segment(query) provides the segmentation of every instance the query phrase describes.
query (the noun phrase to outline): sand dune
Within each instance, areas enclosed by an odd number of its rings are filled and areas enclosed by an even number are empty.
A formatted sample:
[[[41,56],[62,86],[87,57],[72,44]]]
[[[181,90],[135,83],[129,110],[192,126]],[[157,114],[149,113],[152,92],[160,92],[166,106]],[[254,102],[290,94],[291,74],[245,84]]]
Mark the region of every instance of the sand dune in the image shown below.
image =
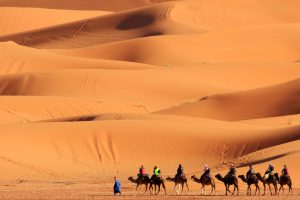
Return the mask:
[[[113,112],[119,112],[146,113],[146,109],[141,106],[135,105],[126,105],[126,103],[121,103],[117,101],[104,102],[99,99],[95,98],[83,98],[61,97],[37,96],[1,96],[0,113],[1,111],[0,120],[0,124],[8,124],[30,122],[53,119],[54,121],[62,118],[78,116],[83,116],[98,115]]]
[[[258,126],[268,127],[272,126],[273,127],[286,127],[299,124],[300,115],[298,114],[294,115],[288,115],[276,117],[264,118],[255,119],[239,121],[241,123]]]
[[[300,20],[300,15],[297,8],[300,6],[299,1],[295,0],[288,0],[284,3],[279,0],[266,0],[262,1],[258,0],[245,1],[233,0],[215,0],[211,1],[207,0],[186,0],[178,2],[172,13],[172,18],[181,23],[196,27],[201,27],[202,29],[209,30],[221,29],[231,27],[237,27],[254,24],[256,25],[261,24],[293,23],[298,23]]]
[[[0,74],[12,74],[28,72],[47,71],[51,70],[68,69],[129,69],[146,69],[154,67],[154,66],[138,64],[134,63],[119,61],[97,59],[81,58],[77,58],[60,55],[41,50],[30,48],[23,46],[18,45],[12,42],[4,42],[0,44],[0,51],[2,52],[0,56]]]
[[[179,160],[189,167],[187,171],[195,171],[201,162],[208,162],[214,166],[262,149],[299,140],[299,127],[283,129],[249,131],[241,128],[227,130],[223,127],[218,127],[212,124],[212,127],[202,127],[199,123],[191,124],[155,121],[140,121],[137,125],[136,121],[118,121],[117,127],[115,121],[104,121],[100,123],[98,122],[52,123],[50,130],[48,123],[23,125],[17,125],[13,127],[1,126],[2,136],[1,145],[6,151],[2,158],[2,163],[8,163],[15,168],[5,169],[10,171],[19,168],[18,172],[24,172],[23,175],[16,173],[6,173],[6,178],[16,178],[16,174],[22,178],[46,177],[51,179],[68,177],[79,178],[83,175],[88,177],[101,173],[105,178],[105,174],[116,173],[122,175],[133,173],[132,166],[137,165],[141,162],[148,166],[159,163],[165,174],[172,173],[174,167]],[[123,142],[129,137],[131,146]],[[199,141],[207,141],[202,146],[198,145]],[[217,137],[222,130],[223,138]],[[189,149],[182,149],[181,146],[189,146]],[[27,146],[34,141],[34,145]],[[130,129],[135,125],[135,130]],[[18,141],[13,139],[19,137]],[[273,139],[269,140],[271,135]],[[148,155],[143,157],[140,155]]]
[[[128,61],[135,62],[159,65],[176,65],[191,64],[207,62],[270,62],[293,62],[299,59],[298,50],[300,46],[300,24],[285,24],[283,25],[257,26],[237,29],[211,32],[204,34],[182,35],[163,36],[144,38],[88,47],[69,50],[57,50],[56,52],[74,56]],[[133,54],[132,52],[139,52]]]
[[[84,19],[98,16],[110,14],[112,12],[100,11],[82,11],[60,10],[47,9],[35,8],[29,8],[7,7],[0,7],[0,25],[1,29],[0,36],[10,34],[38,29],[65,23]],[[42,20],[36,20],[40,18]],[[18,20],[15,19],[18,18]]]
[[[24,7],[51,8],[59,9],[74,10],[96,10],[115,11],[119,11],[141,7],[150,5],[155,3],[159,3],[171,1],[181,1],[179,0],[121,0],[123,1],[116,0],[112,0],[108,1],[104,0],[88,0],[84,1],[78,0],[61,0],[58,2],[54,2],[50,0],[33,0],[29,1],[11,0],[0,0],[0,6]]]
[[[176,1],[162,0],[63,0],[59,1],[41,0],[0,0],[0,169],[0,199],[109,199],[111,194],[112,177],[117,176],[121,181],[126,199],[137,199],[135,186],[128,181],[128,176],[136,176],[139,165],[146,166],[147,173],[151,174],[154,165],[158,165],[164,177],[174,176],[179,163],[183,164],[185,172],[189,177],[193,174],[202,175],[204,163],[210,165],[213,177],[217,172],[225,175],[231,165],[237,166],[238,174],[245,174],[251,163],[257,172],[264,173],[269,163],[274,163],[276,172],[281,172],[283,165],[287,163],[293,182],[293,188],[299,188],[300,124],[300,15],[298,0],[247,0],[180,0]],[[191,195],[200,195],[199,185],[189,179],[190,191],[178,198],[189,199]],[[223,199],[224,184],[216,180],[217,191],[215,199]],[[174,199],[173,183],[167,182],[167,199]],[[241,195],[245,194],[246,185],[240,181]],[[297,199],[300,191],[296,189],[291,200]],[[245,200],[259,197],[235,197]],[[266,200],[272,199],[265,195]]]
[[[203,84],[224,87],[229,88],[233,90],[245,90],[269,86],[281,83],[300,78],[299,63],[295,62],[289,63],[291,62],[251,62],[247,63],[241,62],[236,62],[216,63],[205,62],[192,65],[188,65],[170,66],[172,72],[180,73],[183,76],[190,76],[197,75]],[[272,76],[268,75],[272,74]]]
[[[146,37],[155,35],[174,34],[196,32],[204,32],[201,30],[197,29],[177,23],[170,18],[170,13],[173,8],[173,4],[166,3],[134,10],[119,12],[114,14],[80,20],[65,24],[46,27],[48,28],[37,29],[18,34],[14,34],[0,37],[0,41],[14,41],[19,44],[41,48],[68,48],[81,47],[129,39],[135,38]]]
[[[109,1],[101,0],[89,0],[85,1],[77,0],[64,0],[57,2],[53,3],[53,1],[49,0],[34,0],[30,1],[10,0],[1,0],[0,2],[0,6],[4,6],[25,7],[33,7],[46,8],[67,9],[88,10],[108,10],[117,11],[144,6],[149,5],[149,2],[146,0],[124,0],[120,1],[116,0]]]
[[[99,70],[92,69],[88,70],[62,70],[21,74],[8,75],[0,77],[0,95],[27,96],[51,96],[74,97],[79,97],[97,98],[104,102],[118,102],[121,104],[133,105],[144,108],[148,112],[166,108],[170,105],[176,105],[180,102],[193,100],[202,96],[206,96],[229,90],[225,88],[213,87],[201,84],[201,80],[197,80],[197,76],[183,78],[179,74],[170,76],[170,73],[164,69],[159,69],[151,71],[139,70],[135,71],[113,70]],[[152,81],[154,76],[157,81]],[[148,95],[144,94],[146,90]]]
[[[231,121],[258,118],[265,118],[286,115],[299,114],[300,110],[299,109],[299,79],[297,79],[292,81],[274,86],[239,92],[233,93],[216,95],[202,99],[192,103],[188,103],[162,111],[157,112],[163,114],[169,114],[193,116]]]

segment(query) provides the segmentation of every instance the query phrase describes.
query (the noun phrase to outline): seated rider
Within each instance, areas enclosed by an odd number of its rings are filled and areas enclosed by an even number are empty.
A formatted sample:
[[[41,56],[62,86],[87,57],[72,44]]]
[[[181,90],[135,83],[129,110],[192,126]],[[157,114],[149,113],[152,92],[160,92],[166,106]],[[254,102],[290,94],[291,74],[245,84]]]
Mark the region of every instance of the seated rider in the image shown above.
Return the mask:
[[[177,175],[176,173],[175,178],[176,180],[179,176],[183,175],[183,168],[181,164],[180,163],[177,170]]]
[[[254,169],[252,165],[250,165],[249,168],[248,172],[247,170],[246,178],[248,179],[252,178],[255,173]]]
[[[289,171],[288,173],[287,165],[284,165],[284,168],[282,170],[282,175],[287,176],[289,176]]]
[[[265,175],[268,174],[272,174],[274,171],[274,166],[271,164],[269,164],[268,168],[265,173]]]
[[[274,174],[274,166],[270,163],[268,167],[268,168],[265,173],[264,177],[266,180],[269,176],[270,175]]]
[[[143,165],[141,165],[141,167],[139,169],[138,177],[142,177],[146,175],[145,173],[145,169]]]
[[[155,166],[153,170],[153,174],[152,178],[156,178],[160,177],[161,172],[159,168],[156,166]]]
[[[232,177],[236,177],[236,170],[234,166],[231,166],[230,171],[229,169],[228,175],[230,175]]]
[[[210,178],[210,170],[207,164],[206,166],[205,164],[204,168],[204,172],[201,177],[201,179],[206,178]]]

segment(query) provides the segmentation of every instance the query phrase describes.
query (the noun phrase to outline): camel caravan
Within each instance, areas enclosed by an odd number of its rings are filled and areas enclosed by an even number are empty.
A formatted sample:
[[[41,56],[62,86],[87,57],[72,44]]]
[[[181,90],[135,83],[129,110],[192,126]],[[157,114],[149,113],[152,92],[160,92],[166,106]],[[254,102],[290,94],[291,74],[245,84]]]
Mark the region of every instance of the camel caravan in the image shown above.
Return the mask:
[[[286,165],[283,166],[280,177],[276,171],[275,173],[273,164],[269,164],[268,168],[263,176],[259,173],[256,173],[252,165],[249,166],[249,169],[246,175],[236,175],[236,171],[235,167],[231,167],[228,172],[224,177],[220,174],[215,175],[215,178],[219,181],[223,182],[225,187],[225,195],[229,194],[234,195],[234,194],[239,195],[239,188],[238,179],[247,184],[247,195],[252,195],[252,191],[251,186],[254,185],[255,189],[254,195],[261,195],[259,184],[260,181],[263,185],[264,190],[262,195],[266,195],[266,188],[268,187],[271,195],[279,195],[281,191],[284,196],[284,186],[287,185],[289,189],[288,193],[293,195],[292,182]],[[176,175],[173,177],[167,177],[165,180],[162,176],[160,170],[156,165],[153,170],[153,174],[151,177],[145,173],[145,169],[143,165],[139,168],[139,172],[137,178],[129,177],[128,180],[136,185],[136,190],[140,195],[144,195],[149,191],[151,195],[154,189],[154,194],[156,195],[160,194],[161,188],[164,190],[164,194],[166,195],[166,190],[165,181],[174,182],[174,190],[179,196],[183,191],[185,187],[189,192],[188,180],[184,172],[181,164],[179,164]],[[210,191],[209,195],[214,195],[216,192],[216,186],[215,181],[211,174],[209,167],[205,165],[203,174],[199,178],[195,175],[191,176],[191,180],[199,184],[201,189],[201,195],[207,195],[206,190],[206,186],[210,187]],[[230,186],[233,186],[233,191],[230,191]],[[280,187],[278,188],[278,183]]]

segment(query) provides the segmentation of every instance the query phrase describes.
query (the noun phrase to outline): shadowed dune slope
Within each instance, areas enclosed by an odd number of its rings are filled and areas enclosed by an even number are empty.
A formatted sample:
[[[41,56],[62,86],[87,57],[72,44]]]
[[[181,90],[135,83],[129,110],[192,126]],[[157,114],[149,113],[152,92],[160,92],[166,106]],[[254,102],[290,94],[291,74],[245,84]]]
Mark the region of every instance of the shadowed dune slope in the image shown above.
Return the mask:
[[[82,98],[63,97],[37,96],[0,96],[0,124],[9,124],[20,123],[53,119],[54,121],[63,118],[78,116],[82,116],[84,118],[85,116],[96,115],[107,113],[119,112],[142,113],[147,113],[144,107],[133,104],[127,104],[116,100],[114,101],[104,102],[99,99],[95,98],[88,98],[80,97]]]
[[[122,12],[118,12],[113,14],[86,19],[55,26],[50,26],[46,28],[29,31],[23,33],[8,35],[0,37],[0,41],[13,41],[22,45],[40,48],[69,48],[82,47],[130,39],[167,34],[176,34],[198,32],[203,32],[202,30],[193,28],[177,23],[170,18],[170,14],[174,6],[173,4],[167,3]]]
[[[21,32],[42,28],[79,20],[98,16],[110,14],[112,12],[98,11],[82,11],[60,10],[34,8],[4,7],[0,7],[0,27],[1,29],[0,36]]]
[[[259,118],[263,118],[286,115],[298,114],[300,113],[299,94],[299,89],[300,78],[292,81],[285,83],[268,87],[255,89],[247,91],[216,95],[202,99],[196,102],[182,104],[182,105],[158,112],[158,113],[163,114],[185,115],[190,116],[194,116],[214,119],[232,121]]]
[[[122,104],[134,105],[138,107],[142,107],[149,112],[169,107],[169,105],[175,105],[180,102],[192,100],[201,96],[205,96],[229,90],[225,88],[213,87],[202,85],[197,76],[184,78],[177,74],[170,75],[169,71],[162,69],[153,70],[149,71],[145,70],[97,70],[91,69],[89,70],[62,70],[46,72],[9,75],[0,77],[0,94],[17,96],[21,95],[30,96],[46,96],[81,97],[97,98],[104,102],[118,102]],[[154,76],[157,81],[152,81]]]
[[[300,24],[283,24],[279,25],[257,26],[211,32],[204,34],[162,36],[143,38],[107,44],[69,50],[58,50],[54,51],[62,54],[82,57],[97,58],[119,60],[160,65],[178,65],[211,62],[294,62],[299,59],[300,37]]]
[[[148,69],[154,67],[149,65],[133,63],[120,61],[95,59],[75,57],[70,57],[56,54],[41,50],[18,45],[12,42],[4,42],[0,44],[0,51],[2,52],[0,55],[0,74],[11,74],[29,72],[53,70],[66,69],[121,69],[125,70],[126,69],[130,70],[135,69]]]

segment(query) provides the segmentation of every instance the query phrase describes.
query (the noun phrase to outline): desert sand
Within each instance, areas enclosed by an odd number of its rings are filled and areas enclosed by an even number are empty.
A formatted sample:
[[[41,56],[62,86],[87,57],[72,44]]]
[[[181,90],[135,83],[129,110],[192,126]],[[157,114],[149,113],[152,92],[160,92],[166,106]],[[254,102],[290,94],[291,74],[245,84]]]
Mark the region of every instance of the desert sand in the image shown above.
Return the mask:
[[[272,197],[268,191],[264,197],[246,197],[246,184],[239,180],[240,196],[225,197],[229,199],[298,199],[300,194],[300,44],[300,2],[296,0],[179,0],[175,1],[163,0],[74,0],[51,1],[47,0],[0,0],[0,184],[0,199],[216,199],[223,199],[225,192],[224,184],[216,180],[216,195],[212,197],[201,197],[200,186],[189,178],[193,175],[201,176],[205,163],[210,166],[213,176],[219,173],[225,176],[230,166],[236,166],[238,175],[245,174],[251,163],[257,172],[264,173],[270,162],[275,166],[275,171],[279,173],[285,163],[288,167],[293,182],[294,196],[282,195]],[[151,174],[154,164],[160,167],[163,177],[174,176],[179,163],[183,164],[191,191],[184,191],[181,197],[177,197],[173,189],[173,183],[166,182],[167,195],[152,196],[148,193],[141,198],[135,190],[135,185],[127,180],[129,176],[137,176],[139,165],[145,165],[147,173]],[[113,197],[112,189],[114,175],[122,182],[122,197]]]

